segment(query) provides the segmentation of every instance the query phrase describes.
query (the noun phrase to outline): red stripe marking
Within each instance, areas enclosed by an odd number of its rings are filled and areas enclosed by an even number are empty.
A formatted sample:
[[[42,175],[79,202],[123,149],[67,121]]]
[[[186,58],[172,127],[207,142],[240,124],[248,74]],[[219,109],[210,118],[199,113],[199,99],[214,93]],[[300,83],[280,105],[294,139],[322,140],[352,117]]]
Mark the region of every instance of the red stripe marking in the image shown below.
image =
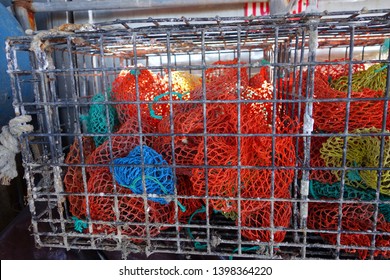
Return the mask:
[[[248,5],[249,7],[248,3],[245,3],[244,6],[244,16],[247,17],[248,15]]]
[[[303,2],[304,1],[300,0],[298,2],[298,13],[301,13],[302,11],[303,6]]]
[[[256,15],[256,3],[253,3],[252,6],[252,13],[255,17]]]

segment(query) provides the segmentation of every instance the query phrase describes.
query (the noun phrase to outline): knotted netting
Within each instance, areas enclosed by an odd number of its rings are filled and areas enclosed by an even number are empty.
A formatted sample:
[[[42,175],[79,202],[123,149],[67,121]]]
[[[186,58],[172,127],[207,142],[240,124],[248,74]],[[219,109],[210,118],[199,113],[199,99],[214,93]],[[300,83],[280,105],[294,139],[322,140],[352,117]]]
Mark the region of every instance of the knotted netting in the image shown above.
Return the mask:
[[[138,70],[132,69],[134,70],[125,70],[121,71],[112,84],[112,101],[118,102],[115,106],[119,120],[122,125],[129,118],[137,116],[138,105],[141,112],[141,118],[143,123],[147,123],[151,125],[156,125],[156,120],[151,115],[149,111],[149,107],[147,103],[137,104],[136,102],[152,101],[154,97],[164,93],[161,83],[158,77],[150,71],[145,69]],[[137,98],[137,91],[139,96]]]
[[[347,102],[343,101],[348,97],[348,92],[345,87],[332,85],[339,79],[344,78],[348,70],[348,64],[335,66],[316,66],[314,89],[314,97],[320,101],[323,99],[340,99],[340,102],[318,102],[314,103],[313,114],[315,129],[319,131],[328,132],[342,132],[345,128]],[[380,129],[382,128],[384,113],[384,100],[380,100],[384,95],[383,81],[377,82],[381,85],[371,85],[369,82],[373,80],[368,75],[373,72],[377,68],[372,66],[373,71],[364,70],[364,66],[358,64],[354,64],[352,77],[360,77],[360,82],[364,78],[364,83],[358,83],[352,78],[352,90],[350,94],[351,101],[349,103],[349,119],[348,126],[349,132],[357,129],[374,127]],[[387,130],[390,126],[390,113],[388,108],[387,117]],[[380,76],[382,77],[385,71],[381,70]],[[374,98],[378,98],[378,100],[371,100]]]
[[[330,170],[324,170],[323,168],[327,166],[325,161],[322,156],[321,152],[320,152],[324,144],[328,141],[329,137],[316,136],[312,136],[311,139],[310,166],[319,169],[315,169],[310,172],[310,179],[319,181],[319,182],[331,184],[337,182],[338,180],[337,176]],[[301,153],[302,159],[303,157],[303,153]]]
[[[175,219],[175,214],[174,203],[163,204],[149,200],[146,202],[142,197],[131,197],[132,192],[130,189],[122,187],[118,185],[114,186],[114,178],[108,169],[106,172],[96,173],[88,180],[88,187],[90,206],[90,214],[92,221],[93,233],[115,234],[119,234],[119,229],[122,234],[132,237],[134,242],[143,242],[147,237],[147,228],[151,237],[158,235],[160,231],[168,228],[169,224],[173,224]]]
[[[147,123],[142,123],[141,129],[137,116],[128,116],[126,121],[122,124],[115,134],[110,137],[101,145],[94,150],[88,158],[88,163],[92,165],[87,168],[87,170],[90,174],[94,173],[98,173],[102,170],[108,169],[108,164],[110,164],[114,159],[124,157],[133,149],[139,144],[141,140],[140,133],[140,128],[142,133],[151,133],[153,130],[151,126]],[[150,146],[152,141],[151,137],[147,137],[143,136],[142,139],[146,145]]]
[[[375,133],[380,133],[379,129],[372,128],[370,129],[358,129],[353,132],[359,135],[346,137],[346,167],[355,168],[353,167],[380,168],[380,162],[383,168],[390,168],[390,140],[388,136],[384,138],[383,156],[381,158],[381,136],[360,136],[360,134]],[[330,137],[322,146],[320,150],[321,156],[327,167],[336,167],[341,168],[343,165],[343,157],[344,139],[341,137]],[[344,179],[347,185],[363,188],[371,188],[375,190],[377,189],[378,179],[378,171],[374,169],[372,170],[350,170],[345,173]],[[380,192],[386,195],[390,195],[390,170],[384,170],[381,172],[380,183]],[[340,181],[342,177],[342,170],[332,170],[332,172],[336,178]]]
[[[170,225],[175,219],[175,205],[171,197],[177,194],[178,217],[180,222],[186,223],[193,214],[201,208],[206,196],[210,197],[209,204],[213,211],[221,212],[225,217],[238,221],[237,195],[240,189],[242,226],[261,228],[257,230],[242,229],[242,235],[248,239],[268,242],[271,238],[271,225],[278,228],[272,232],[274,241],[279,242],[285,238],[284,228],[289,227],[291,216],[291,203],[286,201],[275,201],[271,212],[271,200],[276,198],[291,199],[290,186],[294,177],[295,156],[294,139],[289,134],[298,132],[297,122],[283,115],[281,104],[272,101],[274,95],[272,86],[269,82],[266,67],[262,67],[250,86],[246,68],[236,60],[217,62],[205,72],[205,87],[198,76],[171,71],[172,80],[170,86],[166,84],[165,77],[157,76],[146,70],[122,71],[113,83],[112,96],[120,123],[118,129],[89,154],[87,162],[88,187],[92,228],[95,233],[126,234],[136,238],[145,236],[145,202],[151,210],[149,221]],[[152,237],[165,227],[155,226],[151,233]],[[240,182],[237,167],[239,163],[246,167],[241,169]],[[141,109],[141,123],[136,113]],[[169,105],[170,100],[181,101]],[[203,137],[204,131],[211,136]],[[207,169],[198,167],[208,165]],[[175,169],[169,168],[175,163]],[[254,202],[253,198],[262,198]],[[143,197],[146,193],[147,203]],[[206,100],[206,104],[199,102]]]
[[[332,184],[325,184],[311,179],[310,184],[310,195],[315,199],[323,199],[321,198],[330,199],[341,199],[341,183],[337,182]],[[344,185],[343,190],[343,194],[342,199],[346,200],[376,201],[376,191],[369,189],[363,189]],[[386,222],[390,222],[390,204],[383,203],[379,203],[378,208],[381,214],[383,215]],[[390,196],[380,195],[378,200],[383,202],[390,201]]]
[[[316,169],[310,171],[311,185],[310,194],[316,199],[335,199],[356,200],[356,203],[345,203],[342,207],[342,230],[365,232],[361,234],[349,233],[342,233],[340,244],[359,247],[371,247],[372,236],[364,233],[373,229],[374,214],[375,210],[374,205],[363,203],[369,201],[376,202],[376,192],[378,185],[378,167],[388,168],[389,143],[387,136],[381,136],[382,125],[384,121],[389,125],[389,111],[384,113],[384,98],[386,76],[383,65],[377,64],[366,69],[364,64],[346,61],[333,61],[328,64],[316,66],[314,76],[314,97],[318,102],[313,103],[314,133],[311,138],[310,166]],[[338,204],[326,203],[310,203],[308,226],[313,229],[320,230],[337,230]],[[388,220],[389,216],[388,204],[384,203],[378,203],[378,221],[377,230],[384,232],[389,232]],[[388,201],[388,171],[382,169],[379,201],[384,202]],[[348,132],[358,136],[338,137],[316,136],[321,133],[344,133],[347,118],[348,116]],[[389,247],[389,240],[388,235],[378,234],[375,239],[375,246],[381,244],[385,247]],[[333,245],[337,243],[337,234],[327,233],[320,233],[324,240]],[[345,251],[353,253],[357,252],[360,258],[367,258],[369,251],[365,249],[346,249]],[[303,73],[302,95],[306,96],[307,73]],[[347,170],[343,173],[343,152],[345,140]],[[385,251],[375,250],[374,255],[389,257]],[[345,181],[343,197],[341,195],[341,180]],[[351,92],[348,94],[348,82],[351,78]],[[324,167],[339,168],[338,170],[325,170]],[[381,145],[382,137],[384,142],[383,149],[381,157]],[[302,116],[305,109],[304,103],[300,111]],[[350,115],[346,116],[348,106]],[[302,142],[299,149],[302,153]],[[387,121],[383,118],[387,113]],[[346,102],[350,95],[351,101]],[[297,87],[294,92],[299,92]],[[350,62],[352,71],[350,73]]]
[[[84,194],[85,192],[83,173],[83,167],[79,166],[79,164],[84,164],[88,155],[92,152],[95,147],[93,141],[91,137],[82,137],[80,142],[76,137],[70,148],[70,150],[64,162],[69,165],[65,174],[64,179],[64,185],[66,193],[75,194],[79,195],[68,195],[69,209],[70,213],[74,216],[80,219],[84,218],[86,214],[86,199]],[[88,175],[85,171],[86,180],[88,179]],[[83,153],[83,161],[81,155],[81,150]]]
[[[277,201],[273,203],[273,212],[271,209],[271,202],[267,201],[255,201],[245,200],[242,201],[241,220],[241,225],[245,227],[257,227],[261,229],[242,229],[241,234],[248,239],[265,242],[269,242],[271,239],[271,229],[273,232],[273,238],[274,242],[281,242],[284,240],[286,233],[283,228],[289,228],[292,211],[291,202],[283,202]],[[273,220],[271,223],[271,216],[273,213]]]
[[[383,71],[387,68],[382,64],[375,64],[364,70],[356,71],[352,74],[351,79],[351,85],[352,91],[357,91],[355,92],[361,91],[365,89],[369,89],[379,91],[383,91],[386,89],[387,79],[387,71]],[[347,75],[339,77],[333,77],[331,84],[333,88],[338,90],[348,92],[349,80],[350,79]]]
[[[342,215],[339,214],[339,203],[309,203],[308,228],[312,229],[328,231],[334,231],[334,233],[320,233],[321,237],[329,243],[334,245],[338,244],[337,237],[337,233],[339,220],[341,217],[341,230],[343,231],[340,235],[340,245],[350,246],[355,248],[349,248],[341,249],[349,253],[357,253],[360,259],[366,259],[369,255],[369,250],[365,248],[360,249],[359,247],[371,247],[372,241],[372,234],[368,234],[374,231],[374,220],[375,209],[374,205],[358,203],[346,203],[342,205]],[[382,233],[390,232],[390,223],[387,223],[382,213],[378,213],[376,227],[377,233],[375,237],[375,248],[390,247],[390,236]],[[383,255],[381,256],[388,258],[390,254],[388,250],[383,250],[377,249],[373,251],[375,256]]]
[[[272,137],[266,136],[241,136],[238,141],[238,107],[240,107],[240,134],[272,134],[272,122],[276,119],[275,129],[279,134],[296,132],[297,128],[296,123],[288,118],[280,116],[280,105],[272,106],[272,86],[264,80],[261,87],[257,88],[248,86],[245,67],[240,69],[240,84],[238,84],[236,69],[222,67],[217,69],[211,69],[207,78],[205,97],[209,100],[221,100],[225,102],[206,103],[206,131],[213,134],[205,139],[201,137],[193,161],[196,166],[208,164],[209,168],[192,168],[191,180],[196,196],[210,196],[209,203],[213,209],[232,219],[237,220],[237,204],[238,188],[241,188],[241,198],[290,198],[290,185],[293,179],[293,170],[288,168],[295,165],[295,156],[294,145],[292,137],[275,137],[274,146],[275,152],[272,160]],[[242,219],[247,227],[270,227],[271,214],[263,212],[271,202],[267,201],[261,202],[253,207],[253,201],[243,200],[241,205],[243,213]],[[274,222],[281,227],[288,227],[291,215],[291,203],[281,202],[274,209]],[[242,231],[243,236],[253,240],[269,241],[271,235],[263,230]],[[202,119],[193,118],[197,121],[189,127],[195,129],[189,133],[201,133],[204,129]],[[271,194],[272,170],[261,168],[273,166],[283,166],[287,168],[274,171],[274,190]],[[237,169],[239,144],[241,164],[253,167],[241,169],[241,179],[239,183]],[[202,108],[194,105],[188,114],[188,119],[192,116],[202,116]],[[276,238],[279,242],[284,238],[285,234],[277,232]],[[240,87],[242,102],[238,102],[237,87]],[[233,61],[225,64],[221,62],[215,65],[229,65],[237,62]],[[193,98],[201,96],[194,91]],[[207,152],[207,159],[204,155],[205,145]],[[249,219],[256,215],[258,219]],[[214,134],[229,134],[218,136]]]
[[[385,105],[383,97],[385,97],[385,89],[384,85],[386,80],[385,68],[380,64],[375,64],[366,70],[364,64],[353,61],[341,60],[337,60],[324,64],[315,66],[313,99],[319,102],[313,102],[314,131],[319,132],[340,133],[344,131],[347,117],[347,103],[349,108],[348,121],[348,131],[352,131],[356,129],[376,127],[375,128],[381,129],[385,114],[384,113]],[[291,94],[300,94],[304,97],[307,97],[307,78],[308,80],[307,71],[295,75],[295,79],[289,78],[290,81],[299,81],[302,74],[302,85],[300,87],[298,82],[294,83],[290,82],[287,86],[288,90]],[[349,68],[351,63],[351,91],[349,96],[348,90]],[[390,126],[390,109],[388,108],[386,114],[386,118],[387,130]],[[301,116],[303,117],[305,109],[305,103],[302,103],[301,110]],[[291,102],[290,107],[295,105]],[[290,98],[297,98],[292,95]],[[351,101],[346,102],[347,98]]]
[[[162,156],[152,149],[146,146],[136,146],[126,157],[114,159],[111,171],[116,181],[120,186],[128,188],[134,193],[139,194],[144,194],[143,184],[143,180],[145,180],[146,190],[145,190],[148,195],[148,199],[163,204],[167,204],[171,199],[168,200],[164,198],[152,195],[174,195],[174,178],[172,168],[168,167],[166,162],[162,157]]]
[[[117,114],[115,109],[112,105],[108,104],[104,104],[106,97],[102,94],[97,94],[93,96],[91,102],[94,104],[91,104],[89,110],[88,115],[82,118],[86,120],[88,133],[105,134],[111,133],[115,128],[118,123]],[[96,147],[100,146],[103,142],[107,140],[107,136],[102,136],[98,135],[93,137]]]

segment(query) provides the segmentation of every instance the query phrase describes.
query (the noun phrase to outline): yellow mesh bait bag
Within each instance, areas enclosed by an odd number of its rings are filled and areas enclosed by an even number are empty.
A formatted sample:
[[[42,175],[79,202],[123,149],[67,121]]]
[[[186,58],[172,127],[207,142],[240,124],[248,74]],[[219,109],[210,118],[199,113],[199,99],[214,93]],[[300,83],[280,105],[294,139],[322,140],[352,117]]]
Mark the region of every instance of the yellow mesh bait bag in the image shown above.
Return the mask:
[[[357,168],[361,167],[368,168],[374,168],[378,169],[380,161],[381,136],[361,136],[353,136],[345,138],[347,142],[346,161],[346,167],[351,168]],[[330,137],[322,146],[320,150],[321,157],[325,162],[327,167],[335,167],[342,168],[342,161],[344,140],[340,137]],[[356,187],[377,189],[378,175],[378,170],[347,170],[345,173],[345,184]],[[390,195],[390,170],[382,170],[381,176],[380,193],[387,195]],[[390,139],[387,135],[384,140],[385,141],[384,145],[382,163],[383,168],[390,168]],[[378,133],[381,131],[373,127],[368,129],[358,129],[353,132],[355,134]],[[332,173],[336,176],[338,180],[341,180],[342,172],[341,170],[332,170]]]

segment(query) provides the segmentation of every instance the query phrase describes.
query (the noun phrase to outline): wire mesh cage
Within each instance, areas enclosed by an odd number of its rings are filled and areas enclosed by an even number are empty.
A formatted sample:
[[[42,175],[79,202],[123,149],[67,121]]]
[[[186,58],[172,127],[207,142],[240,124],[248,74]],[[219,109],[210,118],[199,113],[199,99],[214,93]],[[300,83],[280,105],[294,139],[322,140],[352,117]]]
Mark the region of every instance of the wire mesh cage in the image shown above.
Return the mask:
[[[12,38],[7,41],[8,64],[14,92],[14,105],[17,113],[32,115],[36,123],[34,132],[21,136],[22,152],[35,240],[38,246],[121,251],[125,258],[130,252],[191,254],[208,256],[293,259],[390,258],[390,203],[389,62],[390,11],[380,11],[241,18],[193,18],[122,20],[92,25],[68,25],[31,36]],[[26,101],[21,89],[27,83],[34,88],[35,102]],[[29,54],[32,69],[23,69],[19,60]]]

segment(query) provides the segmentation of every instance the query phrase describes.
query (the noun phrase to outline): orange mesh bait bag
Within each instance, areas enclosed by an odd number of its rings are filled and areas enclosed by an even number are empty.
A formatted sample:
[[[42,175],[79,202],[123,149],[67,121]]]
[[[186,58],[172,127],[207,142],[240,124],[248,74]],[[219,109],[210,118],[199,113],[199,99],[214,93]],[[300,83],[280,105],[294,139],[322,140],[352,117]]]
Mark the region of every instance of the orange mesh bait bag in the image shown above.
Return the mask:
[[[191,103],[191,100],[203,100],[203,89],[200,85],[190,92],[186,97],[188,103],[182,104],[172,104],[173,126],[175,134],[180,134],[203,133],[204,129],[203,119],[203,115],[206,114],[206,125],[207,133],[236,133],[237,121],[237,104],[233,102],[237,99],[238,68],[233,66],[238,63],[236,59],[231,61],[219,61],[213,64],[220,67],[206,69],[206,91],[205,95],[208,100],[232,100],[232,103],[206,103],[206,112],[203,112],[203,104],[197,103]],[[160,136],[156,138],[153,147],[157,151],[161,154],[168,163],[173,164],[172,158],[175,154],[175,164],[189,166],[196,164],[193,159],[196,155],[203,154],[203,137],[199,136],[185,136],[174,136],[173,142],[176,151],[172,151],[172,137],[168,136]],[[158,125],[158,133],[171,133],[171,124],[169,118],[163,118]],[[246,68],[241,68],[241,84],[244,89],[248,83]],[[192,171],[184,168],[179,171],[186,175],[191,175]],[[223,67],[224,65],[233,67]],[[235,126],[235,130],[231,128]]]
[[[207,171],[208,190],[207,194],[211,197],[215,196],[222,197],[214,199],[212,197],[209,202],[213,209],[229,215],[231,217],[236,217],[232,213],[237,212],[237,202],[234,198],[238,196],[238,187],[241,187],[241,197],[246,198],[271,198],[271,182],[272,170],[264,168],[257,169],[251,168],[245,168],[241,170],[241,182],[238,182],[238,172],[236,168],[228,168],[237,164],[237,137],[208,137],[207,145],[208,159],[208,165],[213,166],[226,166],[225,168],[221,167],[212,167],[205,170],[201,168],[194,169],[191,179],[198,196],[206,196],[206,173]],[[241,147],[241,158],[242,164],[257,167],[268,167],[272,165],[272,137],[255,136],[257,137],[242,137]],[[295,165],[295,152],[292,137],[277,137],[275,140],[275,166],[292,167]],[[290,186],[294,177],[294,171],[291,167],[290,169],[281,169],[275,170],[274,185],[274,197],[279,198],[290,198]],[[288,225],[290,221],[290,212],[283,210],[286,213],[275,213],[276,217],[286,218],[286,220],[278,221],[281,225]],[[256,212],[258,207],[252,208],[248,206],[250,208],[245,208],[245,215],[256,215],[259,217],[264,214]],[[201,154],[193,159],[195,164],[204,165],[204,160]],[[253,128],[257,130],[261,127],[268,128],[262,133],[271,133],[271,127],[260,124]],[[279,125],[278,132],[283,134],[282,122],[278,122]],[[288,202],[285,206],[282,202],[280,207],[291,207]],[[262,118],[252,117],[251,120],[259,120]],[[267,223],[267,217],[263,217],[264,223]],[[250,238],[254,234],[247,234],[246,237]],[[245,226],[252,226],[249,224],[250,218]],[[253,227],[259,226],[254,224]]]
[[[249,78],[247,72],[247,68],[242,66],[238,64],[238,59],[227,61],[218,61],[214,63],[215,67],[210,68],[205,71],[206,80],[205,82],[206,86],[206,90],[205,95],[206,100],[223,100],[222,96],[230,96],[229,100],[230,99],[237,99],[238,97],[237,91],[238,87],[242,90],[241,91],[245,90],[249,83]],[[203,100],[204,95],[202,86],[197,86],[191,94],[191,100]],[[240,75],[237,74],[240,72]]]
[[[186,211],[178,211],[178,218],[180,223],[187,224],[190,216],[197,210],[201,208],[203,204],[202,199],[192,198],[190,197],[194,195],[193,187],[191,182],[189,176],[183,175],[177,175],[177,196],[186,196],[186,198],[178,198],[178,200],[186,209]],[[206,218],[204,213],[201,217],[203,220]]]
[[[131,117],[137,116],[137,104],[128,102],[137,102],[137,86],[136,82],[138,82],[139,101],[152,101],[154,97],[163,93],[163,91],[157,77],[151,72],[149,70],[141,69],[142,70],[121,71],[112,84],[112,93],[111,97],[113,102],[118,102],[115,106],[119,120],[121,124],[125,123],[128,118]],[[150,114],[148,104],[140,104],[142,122],[155,125],[157,121]]]
[[[88,182],[88,192],[91,194],[97,194],[97,196],[89,196],[90,206],[90,212],[92,221],[93,233],[118,234],[118,229],[120,229],[122,234],[134,237],[132,240],[135,242],[141,242],[146,239],[147,234],[144,198],[124,196],[132,193],[129,189],[118,186],[114,189],[112,174],[108,171],[93,175]],[[152,201],[148,201],[147,210],[150,237],[153,237],[157,235],[163,230],[167,228],[166,224],[173,224],[175,219],[173,202],[165,205]],[[117,202],[113,196],[111,196],[118,193]],[[113,226],[116,222],[117,226]],[[119,213],[117,216],[115,213]]]
[[[247,68],[242,66],[238,64],[238,59],[227,61],[218,61],[212,64],[217,67],[207,69],[205,73],[206,75],[206,83],[210,85],[219,82],[219,86],[223,89],[222,92],[227,92],[232,94],[232,93],[236,94],[236,91],[238,83],[238,77],[240,77],[240,86],[244,88],[248,86],[249,82],[249,78],[247,72]],[[240,70],[240,75],[237,74]],[[226,65],[228,67],[222,67]]]
[[[343,204],[342,209],[342,213],[341,230],[346,231],[356,231],[365,232],[365,234],[353,233],[341,233],[340,240],[340,245],[363,247],[370,247],[371,243],[372,235],[367,233],[373,231],[373,218],[375,207],[369,204],[352,203],[350,204]],[[339,204],[335,203],[309,203],[308,228],[318,230],[330,230],[337,231],[338,226],[339,208]],[[378,213],[377,231],[382,232],[390,232],[390,224],[385,221],[384,216],[380,213]],[[376,246],[390,247],[390,236],[378,233],[376,236]],[[333,245],[337,244],[337,233],[320,233],[323,239]],[[341,249],[351,253],[357,253],[360,259],[365,259],[368,257],[369,253],[367,249]],[[390,257],[389,251],[375,250],[374,255],[375,256],[383,255],[385,257]]]
[[[320,151],[324,143],[326,143],[329,137],[316,136],[314,134],[311,139],[310,167],[319,168],[318,170],[312,170],[310,173],[310,179],[318,181],[322,183],[326,183],[331,184],[337,182],[338,180],[331,170],[321,170],[321,168],[328,167],[326,163],[322,157]],[[301,158],[303,158],[303,147],[302,138],[301,141],[300,146]]]
[[[249,86],[250,86],[254,88],[262,88],[264,83],[264,82],[268,81],[269,83],[270,79],[268,72],[267,67],[263,66],[262,68],[261,66],[259,73],[256,74],[249,79]]]
[[[67,169],[64,180],[65,191],[69,193],[74,193],[83,194],[85,191],[82,171],[82,167],[74,165],[82,163],[81,158],[80,147],[82,146],[83,150],[84,160],[93,151],[94,147],[93,139],[89,137],[83,137],[81,144],[76,137],[72,146],[71,144],[70,150],[65,160],[65,163],[70,165]],[[70,210],[71,214],[76,217],[81,219],[85,217],[86,213],[86,204],[85,197],[80,195],[69,195],[68,198]]]
[[[183,104],[175,104],[173,107],[174,134],[183,134],[185,135],[165,136],[159,136],[153,139],[153,148],[162,155],[165,160],[170,164],[173,164],[173,155],[175,158],[175,164],[179,166],[185,166],[189,167],[193,165],[193,159],[196,155],[198,151],[198,148],[202,140],[202,136],[190,136],[184,134],[197,133],[203,133],[203,109],[202,104],[187,103]],[[166,117],[161,120],[158,126],[158,133],[171,133],[171,125],[170,118]],[[191,175],[191,168],[179,168],[175,170],[177,175]],[[173,151],[172,141],[173,141],[175,150]]]
[[[314,103],[313,114],[314,122],[314,126],[317,131],[332,132],[341,132],[345,130],[346,110],[347,102],[343,101],[329,102],[321,102],[321,99],[347,99],[347,92],[339,91],[332,88],[329,84],[328,77],[317,71],[315,74],[315,97],[319,102]],[[384,100],[363,100],[366,98],[379,98],[383,97],[383,91],[377,91],[366,88],[359,92],[351,91],[351,98],[356,99],[350,102],[348,127],[350,131],[361,128],[367,128],[374,127],[379,129],[382,127],[384,111]],[[390,109],[388,109],[387,124],[387,130],[390,126]]]
[[[349,66],[348,61],[333,61],[332,64],[319,65],[315,67],[314,82],[314,97],[315,101],[313,105],[314,131],[321,132],[339,133],[344,131],[346,120],[346,111],[348,94],[343,87],[341,91],[332,87],[331,83],[342,77],[348,76],[349,70]],[[366,87],[357,87],[358,91],[352,90],[350,97],[352,99],[349,103],[348,130],[352,131],[356,129],[373,127],[381,129],[383,121],[384,111],[384,101],[379,99],[384,97],[384,90],[376,90]],[[352,62],[352,75],[361,75],[367,72],[363,64]],[[294,85],[291,82],[288,87],[289,89],[290,99],[294,99],[298,98],[299,89],[298,84]],[[307,97],[307,72],[302,72],[302,97]],[[387,130],[390,126],[390,107],[387,113]],[[305,109],[304,103],[302,103],[301,113],[302,119],[302,123]],[[299,80],[299,72],[294,79]],[[367,99],[379,98],[377,100],[367,100]],[[338,62],[341,64],[333,64],[333,62]],[[290,81],[294,80],[290,76]],[[296,96],[292,96],[294,91]]]
[[[367,128],[372,127],[381,128],[383,120],[384,101],[378,100],[364,100],[364,98],[378,98],[383,97],[383,90],[375,90],[365,87],[359,87],[352,90],[351,98],[356,99],[350,102],[349,123],[349,131],[360,128]],[[347,76],[349,72],[349,64],[337,65],[316,66],[314,94],[315,98],[321,101],[321,99],[343,99],[347,98],[347,92],[342,89],[341,91],[333,88],[330,84],[343,76]],[[315,120],[315,128],[320,131],[331,132],[344,132],[346,115],[346,108],[347,102],[341,101],[339,102],[322,102],[314,103],[313,116]],[[365,73],[364,65],[360,64],[353,64],[352,75],[361,75]]]
[[[287,169],[277,168],[274,172],[274,185],[273,196],[271,192],[272,169],[265,168],[255,169],[248,168],[241,171],[241,196],[244,198],[291,198],[290,187],[293,181],[294,177],[295,156],[295,150],[293,137],[286,136],[286,137],[279,136],[275,138],[275,143],[274,162],[272,162],[272,137],[256,137],[246,154],[243,157],[243,164],[248,161],[248,165],[252,165],[258,167],[269,167],[273,164],[277,167],[287,167]],[[250,201],[243,200],[241,203],[241,218],[242,226],[266,228],[271,226],[270,201]],[[273,227],[289,227],[291,216],[292,211],[290,202],[280,202],[274,202],[274,213]],[[243,229],[241,234],[250,240],[259,240],[265,242],[269,242],[271,237],[269,230],[249,230]],[[290,133],[297,129],[296,124],[287,118],[283,121],[277,121],[277,133]],[[279,242],[283,241],[286,231],[274,231],[274,241]],[[267,133],[271,133],[271,128],[269,128]]]
[[[271,239],[271,202],[265,201],[255,201],[243,200],[241,203],[242,208],[241,213],[241,225],[244,227],[257,227],[261,229],[241,229],[241,235],[251,240],[263,242],[269,242]],[[274,202],[273,223],[272,228],[288,228],[290,224],[290,220],[292,211],[290,202],[279,202]],[[281,242],[285,239],[286,232],[281,229],[273,232],[274,236],[273,238],[274,242]]]

